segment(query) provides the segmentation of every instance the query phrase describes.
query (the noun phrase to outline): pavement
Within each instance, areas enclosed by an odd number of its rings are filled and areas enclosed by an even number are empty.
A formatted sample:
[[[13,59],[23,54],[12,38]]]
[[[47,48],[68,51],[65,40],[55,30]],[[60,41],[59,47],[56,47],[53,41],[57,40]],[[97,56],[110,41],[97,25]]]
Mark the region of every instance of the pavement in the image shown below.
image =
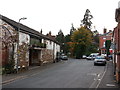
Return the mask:
[[[43,70],[46,68],[50,68],[48,67],[52,64],[47,64],[49,65],[40,66],[30,67],[29,70],[17,73],[18,74],[10,74],[2,75],[2,84],[6,84],[18,79],[23,79],[29,76],[31,76],[38,72],[40,69]],[[116,83],[115,77],[113,73],[113,65],[112,61],[109,61],[107,65],[107,69],[105,74],[103,78],[100,83],[99,87],[97,88],[120,88],[120,85]],[[56,64],[58,64],[57,62]]]
[[[119,84],[116,82],[114,72],[113,74],[114,70],[112,60],[110,61],[108,61],[107,65],[106,69],[107,68],[106,72],[100,83],[99,87],[97,88],[119,88],[120,90],[120,84]]]
[[[6,74],[2,75],[2,83],[0,84],[6,84],[14,81],[14,80],[26,78],[26,77],[31,76],[38,72],[40,70],[46,69],[45,68],[50,66],[50,65],[55,63],[50,63],[42,66],[30,66],[28,70],[21,71],[17,73],[10,74]]]

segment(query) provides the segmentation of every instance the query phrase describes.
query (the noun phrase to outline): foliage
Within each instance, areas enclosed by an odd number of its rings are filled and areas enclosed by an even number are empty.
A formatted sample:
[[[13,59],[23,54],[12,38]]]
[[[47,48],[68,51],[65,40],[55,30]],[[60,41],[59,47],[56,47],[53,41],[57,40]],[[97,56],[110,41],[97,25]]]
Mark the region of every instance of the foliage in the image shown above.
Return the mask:
[[[2,72],[4,73],[2,74],[9,74],[14,72],[14,60],[9,60],[7,64],[2,68],[4,68]]]
[[[83,19],[82,21],[81,21],[85,28],[89,29],[90,31],[91,27],[91,23],[92,24],[91,20],[93,17],[91,14],[90,10],[88,9],[87,8]]]
[[[17,37],[18,39],[17,31],[11,26],[4,22],[3,22],[1,26],[0,26],[2,34],[1,32],[1,35],[0,39],[2,43],[2,50],[6,50],[6,53],[8,53],[8,51],[11,47],[12,49],[11,56],[8,56],[7,60],[8,58],[7,62],[8,60],[7,64],[4,65],[3,68],[4,66],[3,73],[12,73],[14,69],[14,44],[17,43]]]
[[[68,54],[69,51],[70,53],[69,49],[70,51],[70,47],[68,43],[69,42],[71,41],[71,34],[70,36],[69,34],[65,36],[65,40],[64,49],[64,53]]]
[[[77,58],[81,58],[82,56],[86,51],[87,46],[89,46],[92,42],[92,35],[89,30],[84,27],[81,27],[79,28],[75,31],[73,33],[71,37],[72,41],[72,43],[70,43],[71,49],[70,51],[72,51],[74,56]]]
[[[58,33],[58,35],[56,35],[56,41],[58,41],[61,45],[61,51],[62,49],[64,53],[65,49],[64,51],[65,47],[65,38],[63,33],[61,29]]]
[[[86,46],[92,42],[92,35],[89,30],[85,29],[85,27],[80,27],[82,28],[78,28],[78,30],[76,30],[73,34],[71,38],[72,40],[73,41],[79,44],[81,44],[85,46]]]
[[[71,24],[72,26],[70,30],[70,35],[72,35],[72,34],[76,29],[74,27],[73,23]]]
[[[107,56],[110,55],[109,49],[110,49],[111,44],[111,40],[106,40],[105,45],[105,47],[107,51]]]
[[[34,46],[37,47],[46,48],[46,44],[44,43],[40,43],[40,40],[32,38],[31,37],[30,43],[34,48]]]
[[[91,43],[91,44],[87,46],[85,55],[87,55],[87,56],[94,52],[94,53],[98,53],[98,45],[95,44],[97,43]]]
[[[56,35],[56,40],[62,44],[63,42],[64,44],[64,35],[61,29],[58,33],[58,35]]]
[[[4,48],[12,46],[17,40],[17,31],[16,33],[15,29],[11,28],[13,27],[8,26],[5,24],[4,23],[1,27],[2,29],[2,33],[1,37],[2,41],[2,46],[3,50]]]
[[[99,44],[99,36],[97,35],[92,37],[94,38],[93,39],[96,44]]]
[[[69,54],[70,52],[70,48],[71,48],[69,44],[70,41],[71,43],[71,36],[76,29],[74,27],[73,23],[70,25],[72,25],[70,30],[70,34],[65,35],[64,38],[64,53]]]
[[[71,34],[70,36],[69,34],[65,36],[65,41],[66,43],[71,41]]]

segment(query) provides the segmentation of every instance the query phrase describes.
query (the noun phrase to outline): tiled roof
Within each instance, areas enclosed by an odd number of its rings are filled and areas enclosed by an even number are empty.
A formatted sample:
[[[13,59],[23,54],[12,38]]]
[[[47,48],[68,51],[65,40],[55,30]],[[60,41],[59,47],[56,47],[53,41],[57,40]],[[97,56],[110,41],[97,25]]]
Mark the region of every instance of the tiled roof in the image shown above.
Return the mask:
[[[42,34],[35,30],[27,26],[17,22],[6,17],[2,15],[0,15],[0,19],[1,19],[12,26],[17,30],[18,30],[18,26],[19,24],[20,32],[22,32],[28,34],[31,36],[37,37],[38,38],[42,38],[53,41],[54,42],[58,44],[59,44],[57,41],[51,38],[47,37],[47,36]]]
[[[106,36],[111,34],[112,37],[112,34],[110,33],[114,33],[112,31],[110,32],[108,32],[104,34],[99,35],[102,36]]]

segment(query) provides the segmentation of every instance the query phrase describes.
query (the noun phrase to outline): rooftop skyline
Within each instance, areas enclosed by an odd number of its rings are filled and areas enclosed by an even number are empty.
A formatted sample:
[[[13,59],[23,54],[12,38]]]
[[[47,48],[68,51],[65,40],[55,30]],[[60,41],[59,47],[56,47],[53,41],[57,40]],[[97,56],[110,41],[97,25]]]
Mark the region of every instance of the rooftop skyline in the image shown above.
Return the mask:
[[[41,29],[43,30],[43,34],[47,34],[50,30],[54,36],[55,35],[59,33],[57,32],[61,29],[65,35],[68,34],[69,34],[72,22],[75,28],[81,27],[80,26],[82,18],[83,19],[86,9],[88,9],[92,12],[91,13],[93,16],[92,22],[93,22],[92,26],[92,30],[98,30],[99,33],[103,33],[103,28],[107,28],[107,31],[112,30],[116,27],[117,23],[115,21],[115,11],[117,7],[118,9],[118,4],[119,0],[18,0],[2,0],[1,3],[2,3],[0,6],[0,14],[1,14],[13,20],[18,22],[20,18],[24,17],[28,17],[27,18],[26,20],[21,20],[21,23],[25,25],[38,31],[41,31]]]

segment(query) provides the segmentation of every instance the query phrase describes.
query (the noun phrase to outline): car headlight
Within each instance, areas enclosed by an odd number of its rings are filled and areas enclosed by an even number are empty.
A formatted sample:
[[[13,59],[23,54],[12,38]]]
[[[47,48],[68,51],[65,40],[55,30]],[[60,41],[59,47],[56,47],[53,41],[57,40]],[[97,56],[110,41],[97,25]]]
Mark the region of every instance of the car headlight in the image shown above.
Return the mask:
[[[96,61],[97,61],[97,59],[93,60]]]

